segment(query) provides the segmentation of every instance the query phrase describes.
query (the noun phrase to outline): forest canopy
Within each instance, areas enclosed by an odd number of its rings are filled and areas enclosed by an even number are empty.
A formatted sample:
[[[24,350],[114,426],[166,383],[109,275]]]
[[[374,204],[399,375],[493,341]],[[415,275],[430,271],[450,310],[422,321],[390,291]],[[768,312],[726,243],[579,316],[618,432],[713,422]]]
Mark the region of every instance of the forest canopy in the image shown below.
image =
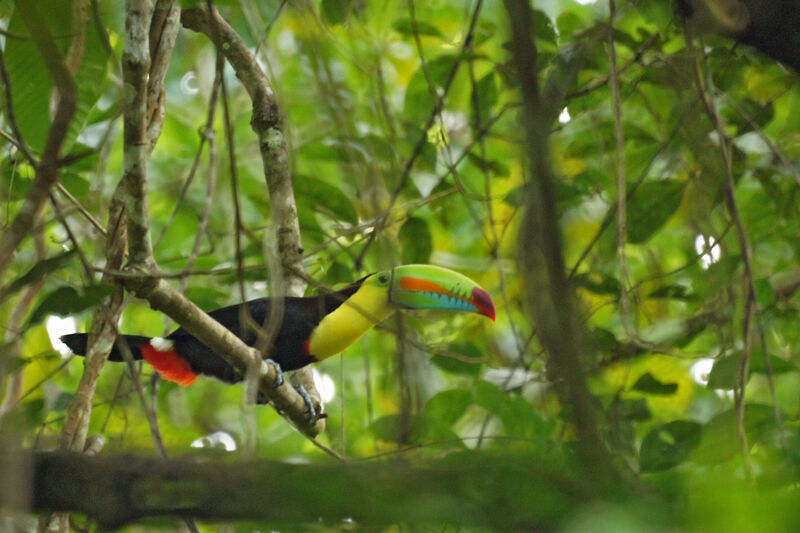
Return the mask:
[[[0,0],[0,525],[20,530],[152,526],[208,531],[230,522],[239,530],[424,526],[481,529],[704,531],[786,530],[798,523],[800,356],[800,197],[800,10],[790,1],[445,0],[427,2],[195,0]],[[432,264],[464,274],[492,295],[497,318],[437,311],[395,313],[343,352],[280,379],[274,366],[257,367],[270,342],[244,344],[205,313],[255,298],[272,297],[272,316],[291,316],[292,298],[323,294],[403,264]],[[118,333],[162,338],[180,326],[216,350],[245,380],[233,385],[203,376],[183,387],[126,354],[105,361]],[[86,359],[72,355],[59,336],[89,331]]]

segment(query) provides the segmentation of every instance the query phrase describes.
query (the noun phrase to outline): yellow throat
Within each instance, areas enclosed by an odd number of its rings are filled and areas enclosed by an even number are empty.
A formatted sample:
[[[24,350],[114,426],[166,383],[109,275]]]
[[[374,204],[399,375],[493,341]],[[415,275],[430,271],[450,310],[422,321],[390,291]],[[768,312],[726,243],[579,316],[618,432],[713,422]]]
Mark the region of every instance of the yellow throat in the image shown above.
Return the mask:
[[[311,355],[321,360],[342,352],[378,323],[391,315],[394,309],[389,303],[387,290],[370,284],[368,278],[356,292],[335,310],[326,316],[322,320],[312,333],[309,342],[309,351]]]

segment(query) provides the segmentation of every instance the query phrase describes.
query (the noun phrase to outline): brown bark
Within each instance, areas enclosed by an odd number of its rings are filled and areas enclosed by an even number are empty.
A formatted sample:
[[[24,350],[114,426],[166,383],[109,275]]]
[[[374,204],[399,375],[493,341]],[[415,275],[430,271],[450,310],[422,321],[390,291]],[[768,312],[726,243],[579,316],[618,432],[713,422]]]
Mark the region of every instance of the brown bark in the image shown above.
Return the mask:
[[[262,520],[272,524],[291,524],[352,521],[357,525],[377,527],[395,523],[424,524],[448,523],[499,530],[526,530],[551,529],[592,497],[587,488],[541,466],[532,457],[467,454],[458,461],[446,460],[415,468],[403,462],[353,465],[299,465],[265,461],[237,463],[218,461],[168,460],[126,455],[122,456],[38,452],[9,455],[16,464],[31,465],[31,480],[20,487],[32,486],[32,494],[24,490],[1,496],[0,506],[23,507],[28,499],[33,511],[54,510],[82,512],[108,529],[118,527],[147,517],[178,516],[212,520]]]

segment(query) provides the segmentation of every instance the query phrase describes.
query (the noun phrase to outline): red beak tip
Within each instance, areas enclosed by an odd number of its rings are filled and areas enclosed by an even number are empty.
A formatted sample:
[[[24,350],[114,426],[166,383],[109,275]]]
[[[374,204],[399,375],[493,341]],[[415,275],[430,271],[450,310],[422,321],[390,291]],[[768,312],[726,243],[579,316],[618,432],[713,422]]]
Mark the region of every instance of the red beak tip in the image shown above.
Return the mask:
[[[489,294],[485,291],[477,287],[473,289],[473,302],[478,308],[479,313],[490,318],[494,323],[496,320],[495,306]]]

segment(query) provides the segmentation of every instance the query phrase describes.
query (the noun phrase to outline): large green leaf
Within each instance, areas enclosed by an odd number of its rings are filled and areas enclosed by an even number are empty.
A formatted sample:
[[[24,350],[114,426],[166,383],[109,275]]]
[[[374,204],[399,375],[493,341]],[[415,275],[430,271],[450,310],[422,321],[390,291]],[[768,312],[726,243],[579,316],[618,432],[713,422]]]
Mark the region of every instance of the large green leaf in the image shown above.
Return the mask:
[[[735,387],[741,363],[741,354],[735,354],[719,358],[715,361],[710,373],[707,386],[711,389],[716,389],[731,390]],[[755,349],[752,350],[749,365],[749,375],[756,373],[767,374],[767,365],[761,350]],[[770,355],[771,371],[777,374],[798,370],[796,366],[782,358]]]
[[[480,349],[475,344],[468,342],[460,342],[449,347],[449,351],[458,356],[438,355],[434,355],[431,359],[431,363],[443,370],[455,374],[461,374],[469,376],[476,376],[480,373],[482,366],[480,363],[484,356]],[[470,362],[471,358],[475,362]]]
[[[377,420],[370,425],[370,430],[375,436],[383,441],[412,444],[423,444],[446,443],[446,447],[464,447],[457,435],[449,428],[449,424],[444,424],[439,421],[429,419],[422,416],[404,416],[399,414],[386,416]]]
[[[472,113],[472,122],[473,126],[476,130],[483,127],[488,122],[492,115],[492,110],[498,100],[498,90],[494,72],[489,72],[485,76],[478,80],[473,88],[472,99],[473,106]],[[508,175],[507,171],[500,175]]]
[[[26,286],[35,283],[51,272],[62,268],[68,264],[76,250],[72,249],[52,257],[44,259],[38,262],[29,270],[23,275],[16,279],[0,290],[0,301],[4,301],[12,295]]]
[[[472,403],[472,395],[469,391],[461,389],[451,389],[439,393],[429,399],[424,408],[423,415],[432,420],[437,420],[447,425],[451,425],[458,421],[464,414],[466,410]]]
[[[521,396],[504,391],[500,388],[480,379],[474,386],[475,403],[498,417],[503,423],[507,432],[519,437],[532,438],[546,434],[546,425],[544,421],[535,411],[532,405]]]
[[[435,58],[427,62],[426,67],[432,86],[428,82],[425,70],[422,66],[414,73],[406,89],[403,118],[414,126],[423,125],[432,112],[434,104],[433,94],[438,98],[438,92],[444,85],[456,63],[461,58],[457,56],[446,54]]]
[[[692,460],[702,464],[718,464],[729,460],[740,453],[740,447],[737,426],[737,415],[736,410],[732,408],[718,414],[705,425],[701,442],[692,455]],[[745,408],[744,425],[748,443],[751,447],[765,438],[769,431],[775,427],[775,413],[772,406],[760,404],[747,404]]]
[[[645,242],[662,227],[677,210],[681,202],[685,183],[677,180],[661,180],[657,181],[648,181],[639,186],[629,203],[627,209],[627,223],[628,241],[636,244]]]
[[[655,472],[669,469],[687,460],[694,449],[699,445],[701,438],[701,425],[695,422],[687,421],[674,421],[653,429],[645,437],[641,445],[639,463],[641,472]]]
[[[395,21],[391,26],[402,35],[413,36],[415,33],[422,36],[443,38],[443,34],[430,22],[419,20],[416,21],[416,29],[411,19],[403,18]]]
[[[74,76],[78,91],[78,98],[77,107],[66,138],[63,149],[65,153],[70,149],[80,133],[85,127],[90,114],[109,84],[109,77],[105,74],[110,56],[107,46],[102,39],[102,34],[95,21],[92,17],[88,22],[85,31],[85,42],[80,64]]]
[[[53,81],[34,39],[6,38],[5,59],[10,80],[14,114],[25,142],[38,153],[43,148],[50,124],[50,103]],[[71,36],[72,4],[71,0],[53,0],[47,2],[46,9],[42,9],[45,4],[39,4],[39,13],[63,54]],[[27,36],[31,33],[16,10],[9,23],[8,30],[13,33]]]
[[[321,180],[307,176],[298,176],[294,181],[294,190],[298,205],[298,210],[303,209],[324,213],[334,220],[354,224],[358,224],[358,216],[349,198],[339,189]]]

